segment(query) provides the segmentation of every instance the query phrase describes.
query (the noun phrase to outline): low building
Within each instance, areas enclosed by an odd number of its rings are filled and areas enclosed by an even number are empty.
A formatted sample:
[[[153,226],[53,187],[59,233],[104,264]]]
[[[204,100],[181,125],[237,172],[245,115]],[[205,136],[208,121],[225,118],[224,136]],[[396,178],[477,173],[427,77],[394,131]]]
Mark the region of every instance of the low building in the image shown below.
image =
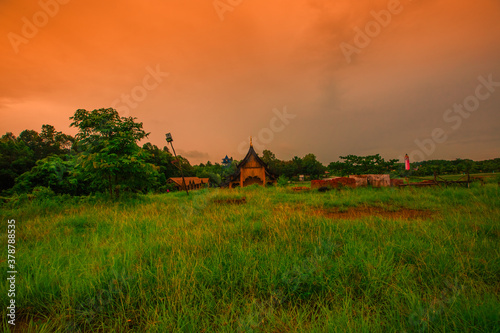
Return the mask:
[[[207,187],[209,186],[209,178],[188,177],[184,177],[185,182],[188,190],[195,190]],[[179,190],[185,190],[182,177],[172,177],[167,180],[167,183],[171,183],[175,185],[178,191]]]
[[[312,180],[311,183],[311,189],[319,189],[323,187],[338,188],[341,186],[355,188],[356,186],[356,182],[354,179],[346,177],[337,177],[335,178],[319,180]]]
[[[391,182],[390,175],[388,174],[367,174],[363,175],[350,175],[349,178],[355,179],[356,183],[356,187],[368,186],[369,185],[375,187],[387,187],[391,186]]]

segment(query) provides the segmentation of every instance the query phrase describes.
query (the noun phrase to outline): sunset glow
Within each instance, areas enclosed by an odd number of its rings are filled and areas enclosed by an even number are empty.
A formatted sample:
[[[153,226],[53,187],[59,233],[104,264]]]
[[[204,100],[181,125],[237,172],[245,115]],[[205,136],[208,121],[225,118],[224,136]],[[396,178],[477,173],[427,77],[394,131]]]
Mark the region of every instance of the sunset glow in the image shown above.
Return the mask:
[[[226,155],[239,159],[244,158],[251,135],[257,152],[268,149],[284,160],[313,153],[326,164],[345,154],[369,155],[378,153],[387,158],[402,158],[406,152],[412,160],[470,158],[478,160],[498,157],[500,138],[498,130],[500,99],[500,2],[496,0],[464,1],[440,0],[432,1],[420,0],[328,1],[324,0],[270,1],[259,0],[245,1],[84,1],[70,0],[13,1],[0,1],[1,27],[0,131],[18,134],[26,128],[40,131],[42,124],[53,124],[57,130],[74,135],[69,119],[77,109],[116,108],[122,116],[135,116],[150,135],[148,141],[159,146],[165,145],[165,132],[173,133],[179,152],[193,163],[218,162]],[[464,112],[455,111],[454,104],[464,104]]]

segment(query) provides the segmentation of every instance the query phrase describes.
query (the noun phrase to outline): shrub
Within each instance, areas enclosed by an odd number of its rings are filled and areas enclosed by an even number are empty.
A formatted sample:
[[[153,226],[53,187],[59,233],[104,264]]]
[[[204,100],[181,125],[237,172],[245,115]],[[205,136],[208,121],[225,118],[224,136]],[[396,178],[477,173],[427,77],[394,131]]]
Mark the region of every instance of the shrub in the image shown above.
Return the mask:
[[[277,181],[278,186],[284,187],[284,186],[288,185],[289,181],[289,180],[286,176],[283,175],[279,176],[279,177]]]
[[[45,199],[52,198],[56,195],[54,191],[49,187],[40,186],[36,186],[32,191],[32,198],[39,200],[42,199],[42,200]]]

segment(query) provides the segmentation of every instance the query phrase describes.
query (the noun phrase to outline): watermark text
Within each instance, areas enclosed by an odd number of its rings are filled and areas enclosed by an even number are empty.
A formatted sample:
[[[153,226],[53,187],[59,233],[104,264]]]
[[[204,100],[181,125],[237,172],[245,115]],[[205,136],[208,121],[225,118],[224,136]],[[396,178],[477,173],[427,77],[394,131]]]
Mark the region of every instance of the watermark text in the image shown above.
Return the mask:
[[[51,18],[53,18],[59,13],[60,5],[68,4],[71,0],[40,0],[38,3],[41,9],[33,14],[31,18],[26,17],[22,17],[23,26],[22,27],[20,33],[10,32],[6,35],[15,53],[19,54],[19,47],[23,44],[28,44],[30,40],[36,37],[40,30],[48,24]]]

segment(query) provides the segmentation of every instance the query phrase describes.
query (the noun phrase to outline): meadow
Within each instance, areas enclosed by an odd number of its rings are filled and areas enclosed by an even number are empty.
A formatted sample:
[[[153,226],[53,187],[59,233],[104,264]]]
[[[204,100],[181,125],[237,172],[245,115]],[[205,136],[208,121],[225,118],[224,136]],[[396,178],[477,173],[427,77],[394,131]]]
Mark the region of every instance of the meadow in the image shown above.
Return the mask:
[[[6,245],[7,219],[16,219],[17,311],[15,332],[393,332],[500,332],[500,189],[495,183],[483,186],[438,188],[367,188],[297,192],[285,187],[264,188],[252,186],[235,190],[208,189],[191,192],[188,197],[185,192],[124,197],[115,202],[102,197],[37,197],[30,200],[20,197],[1,206],[2,238]],[[3,251],[1,277],[6,282],[7,253]],[[6,307],[2,306],[2,330],[12,330],[6,322]],[[2,304],[8,304],[7,292],[1,291]]]

